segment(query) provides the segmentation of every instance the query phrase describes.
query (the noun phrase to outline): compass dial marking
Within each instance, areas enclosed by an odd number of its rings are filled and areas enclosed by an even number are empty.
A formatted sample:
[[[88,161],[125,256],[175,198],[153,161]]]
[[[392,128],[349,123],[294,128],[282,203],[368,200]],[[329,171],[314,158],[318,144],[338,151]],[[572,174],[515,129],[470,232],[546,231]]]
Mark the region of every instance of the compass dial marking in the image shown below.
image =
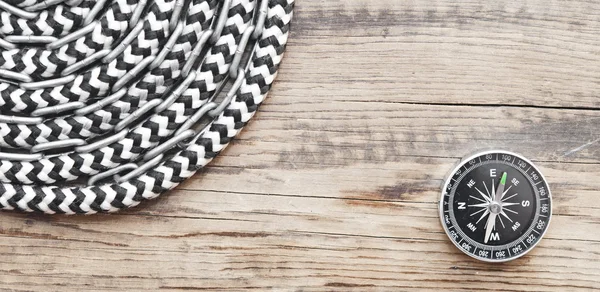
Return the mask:
[[[514,194],[509,197],[504,199],[503,201],[506,201],[518,195],[518,193],[516,193]]]
[[[497,216],[503,228],[506,228],[502,219],[502,216]]]
[[[518,205],[521,203],[514,203],[504,202],[501,204],[502,206],[503,207]]]
[[[471,195],[469,197],[479,201],[487,204],[488,202],[479,198],[475,197]]]
[[[484,217],[490,213],[488,209],[484,209],[485,211],[483,215],[482,213],[482,215],[477,221],[475,224],[478,224]]]
[[[477,214],[486,210],[486,209],[483,208],[481,209],[480,210],[475,212],[470,215],[471,216],[473,216]]]
[[[491,197],[486,196],[485,194],[476,187],[475,186],[475,191],[476,189],[478,193],[479,191],[479,193],[487,202],[491,202],[492,201]]]
[[[512,185],[511,185],[503,192],[502,197],[503,198],[508,192],[512,187]]]

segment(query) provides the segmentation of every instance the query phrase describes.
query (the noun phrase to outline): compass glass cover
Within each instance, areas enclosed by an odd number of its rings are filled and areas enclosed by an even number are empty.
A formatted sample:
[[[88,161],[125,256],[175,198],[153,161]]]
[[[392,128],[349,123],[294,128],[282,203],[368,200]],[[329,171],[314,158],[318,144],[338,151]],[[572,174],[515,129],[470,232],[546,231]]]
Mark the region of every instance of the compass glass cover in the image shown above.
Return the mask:
[[[537,168],[525,158],[513,153],[502,151],[491,151],[481,153],[464,160],[451,174],[445,183],[440,204],[440,216],[445,230],[453,243],[464,252],[473,257],[481,260],[499,262],[517,258],[525,254],[537,244],[547,229],[551,214],[551,194],[547,183]]]

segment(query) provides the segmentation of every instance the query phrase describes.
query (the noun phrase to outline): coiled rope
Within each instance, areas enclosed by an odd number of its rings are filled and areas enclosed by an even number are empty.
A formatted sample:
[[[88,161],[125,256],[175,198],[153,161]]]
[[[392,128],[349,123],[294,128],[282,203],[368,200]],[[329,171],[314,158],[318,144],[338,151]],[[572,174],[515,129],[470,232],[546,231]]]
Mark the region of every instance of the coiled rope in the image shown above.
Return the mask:
[[[8,0],[0,3],[0,48],[0,208],[31,212],[81,214],[116,211],[156,197],[173,188],[208,163],[223,150],[254,114],[266,96],[275,77],[284,51],[295,0]],[[87,186],[68,186],[87,181]]]

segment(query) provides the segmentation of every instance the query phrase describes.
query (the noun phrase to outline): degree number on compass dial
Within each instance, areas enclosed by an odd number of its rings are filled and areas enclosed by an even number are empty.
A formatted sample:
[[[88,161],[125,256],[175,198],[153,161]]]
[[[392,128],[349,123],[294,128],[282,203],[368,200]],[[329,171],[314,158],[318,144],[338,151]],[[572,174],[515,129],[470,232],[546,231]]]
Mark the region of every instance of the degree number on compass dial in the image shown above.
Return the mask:
[[[489,151],[472,156],[462,161],[446,181],[440,202],[440,213],[442,224],[451,241],[461,250],[472,257],[485,261],[500,262],[511,260],[522,256],[534,247],[541,239],[548,227],[551,215],[551,195],[549,187],[542,174],[530,161],[514,153],[503,151]]]

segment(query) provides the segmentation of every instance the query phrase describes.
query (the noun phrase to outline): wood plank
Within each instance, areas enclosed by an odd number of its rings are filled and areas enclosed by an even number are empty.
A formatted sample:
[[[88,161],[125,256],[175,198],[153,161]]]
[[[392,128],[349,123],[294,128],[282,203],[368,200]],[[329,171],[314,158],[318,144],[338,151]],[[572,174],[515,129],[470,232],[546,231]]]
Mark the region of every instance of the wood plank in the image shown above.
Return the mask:
[[[287,73],[280,76],[280,85],[285,85],[284,93],[300,99],[311,96],[313,100],[334,101],[372,101],[453,104],[490,104],[598,108],[600,104],[598,81],[598,56],[600,24],[597,20],[600,12],[598,3],[587,1],[491,1],[367,0],[348,0],[344,1],[300,1],[297,6],[292,36],[286,65],[296,70],[302,70],[302,74]]]
[[[600,200],[600,136],[597,131],[600,120],[598,36],[600,3],[580,1],[504,1],[346,0],[324,1],[305,0],[297,2],[296,17],[285,61],[269,99],[243,133],[211,165],[167,195],[118,214],[83,217],[45,216],[5,212],[0,221],[0,291],[218,291],[391,291],[444,289],[450,291],[588,291],[600,288]],[[535,161],[553,187],[554,215],[547,235],[533,251],[519,260],[503,264],[486,264],[467,257],[450,243],[439,222],[437,204],[443,179],[460,157],[487,147],[514,150]]]

